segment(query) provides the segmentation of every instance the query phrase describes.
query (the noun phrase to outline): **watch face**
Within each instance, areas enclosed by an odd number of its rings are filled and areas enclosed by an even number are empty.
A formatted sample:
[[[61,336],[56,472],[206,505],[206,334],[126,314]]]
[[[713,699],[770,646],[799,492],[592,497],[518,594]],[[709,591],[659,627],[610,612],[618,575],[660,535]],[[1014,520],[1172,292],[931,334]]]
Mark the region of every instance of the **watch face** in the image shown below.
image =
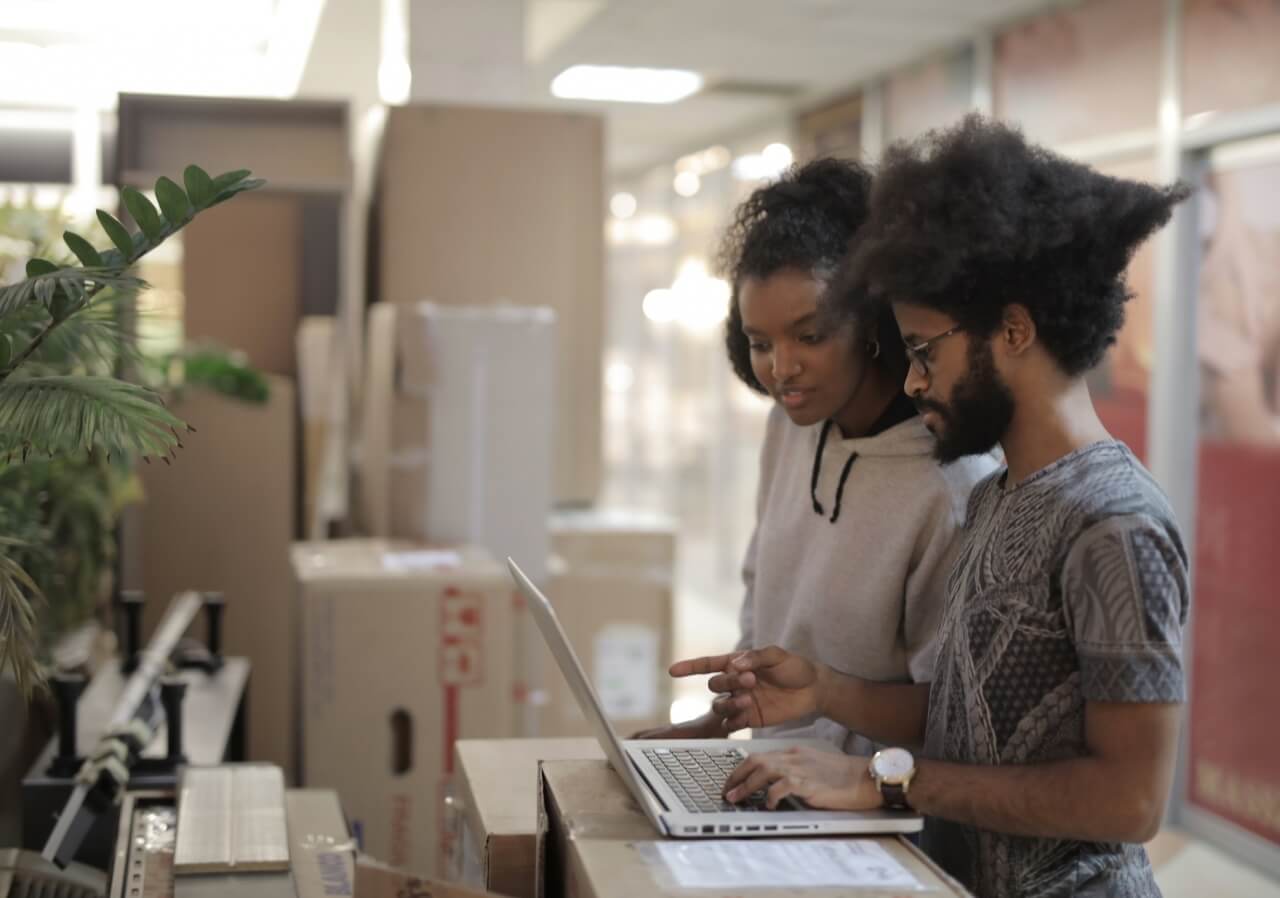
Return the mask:
[[[873,760],[873,771],[880,778],[890,783],[901,783],[911,774],[915,766],[914,759],[910,752],[900,748],[888,748],[879,752]]]

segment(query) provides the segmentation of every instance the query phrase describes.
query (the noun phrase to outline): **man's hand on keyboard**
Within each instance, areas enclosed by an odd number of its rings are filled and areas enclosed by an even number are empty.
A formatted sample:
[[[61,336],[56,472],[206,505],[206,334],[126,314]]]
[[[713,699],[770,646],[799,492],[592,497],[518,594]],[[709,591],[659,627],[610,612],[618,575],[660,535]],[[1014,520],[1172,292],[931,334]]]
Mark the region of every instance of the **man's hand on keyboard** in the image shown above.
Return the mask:
[[[731,773],[725,785],[725,798],[732,802],[740,802],[762,790],[766,791],[766,806],[772,810],[786,797],[798,798],[814,809],[845,810],[870,810],[882,807],[882,799],[868,771],[869,759],[803,747],[795,747],[784,751],[752,754]]]

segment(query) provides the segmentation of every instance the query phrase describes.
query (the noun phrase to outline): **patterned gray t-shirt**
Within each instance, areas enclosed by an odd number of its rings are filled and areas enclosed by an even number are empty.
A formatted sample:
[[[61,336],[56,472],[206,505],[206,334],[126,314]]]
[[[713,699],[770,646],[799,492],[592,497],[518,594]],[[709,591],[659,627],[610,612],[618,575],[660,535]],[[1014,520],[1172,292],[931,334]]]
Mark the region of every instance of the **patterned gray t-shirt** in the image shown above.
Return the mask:
[[[1187,557],[1171,510],[1159,486],[1123,444],[1105,441],[1076,451],[1007,490],[1002,469],[978,485],[971,497],[965,536],[949,583],[929,710],[925,750],[926,758],[981,765],[1038,763],[1084,756],[1084,702],[1181,702],[1185,695],[1181,639],[1189,608]],[[930,818],[923,843],[933,857],[982,898],[1159,896],[1145,852],[1140,845],[1104,844],[1010,836]]]

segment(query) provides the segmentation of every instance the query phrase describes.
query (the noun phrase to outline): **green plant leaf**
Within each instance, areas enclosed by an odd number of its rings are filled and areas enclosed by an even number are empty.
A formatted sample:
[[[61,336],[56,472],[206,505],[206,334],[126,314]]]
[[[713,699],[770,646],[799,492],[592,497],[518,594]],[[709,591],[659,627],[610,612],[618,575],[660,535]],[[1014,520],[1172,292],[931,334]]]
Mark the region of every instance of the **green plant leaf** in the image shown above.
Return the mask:
[[[148,239],[154,243],[160,236],[164,226],[155,207],[141,192],[131,187],[125,187],[122,191],[123,200],[130,214]]]
[[[97,210],[97,216],[100,223],[109,237],[122,255],[124,263],[129,261],[134,247],[132,238],[127,230],[121,222],[111,215],[103,210]]]
[[[200,167],[194,164],[188,166],[184,172],[184,181],[189,198],[193,206],[198,210],[205,208],[213,200],[215,193],[212,180],[208,174]]]
[[[192,212],[191,204],[183,190],[173,181],[166,177],[160,177],[156,183],[156,195],[161,209],[170,225],[176,228],[180,226],[190,219]]]
[[[49,312],[54,321],[60,322],[66,318],[74,309],[75,301],[65,291],[57,290],[51,299],[49,306]]]
[[[210,203],[210,207],[215,206],[241,193],[257,189],[267,182],[263,179],[250,179],[238,182],[224,189],[215,196],[214,200]]]
[[[28,278],[33,278],[54,272],[58,270],[58,266],[47,260],[39,258],[31,258],[26,264],[25,270]]]
[[[182,355],[184,385],[203,387],[233,399],[258,404],[264,404],[270,397],[270,383],[260,371],[244,363],[237,355],[211,345],[190,350]]]
[[[66,231],[63,236],[67,245],[83,265],[91,267],[103,267],[103,259],[96,249],[84,238],[74,232]]]
[[[12,338],[7,334],[0,334],[0,369],[6,367],[10,362],[12,355]]]
[[[145,281],[125,274],[118,268],[91,269],[87,268],[55,268],[52,272],[38,275],[0,288],[0,320],[18,310],[35,302],[48,306],[56,292],[61,290],[76,298],[83,298],[88,286],[118,290],[139,290],[146,287]]]
[[[242,169],[229,172],[220,175],[214,178],[211,185],[212,191],[215,195],[230,187],[235,185],[251,176],[251,170]]]
[[[100,449],[109,453],[134,452],[146,456],[163,456],[181,445],[176,431],[186,425],[166,409],[154,391],[109,377],[74,375],[54,375],[11,379],[0,382],[0,455],[22,457],[31,452],[43,455],[71,454]]]
[[[15,346],[27,346],[44,333],[43,343],[24,363],[23,371],[33,374],[73,373],[106,374],[113,371],[117,362],[124,359],[136,362],[141,354],[138,344],[127,324],[136,318],[135,298],[130,291],[112,291],[106,294],[97,294],[87,306],[65,320],[56,328],[49,330],[49,317],[44,307],[33,304],[0,319],[0,324]]]
[[[34,650],[37,645],[35,604],[42,601],[41,592],[24,569],[8,553],[19,544],[12,539],[0,538],[0,673],[8,666],[13,672],[20,693],[25,697],[30,697],[34,686],[43,683],[43,676]]]

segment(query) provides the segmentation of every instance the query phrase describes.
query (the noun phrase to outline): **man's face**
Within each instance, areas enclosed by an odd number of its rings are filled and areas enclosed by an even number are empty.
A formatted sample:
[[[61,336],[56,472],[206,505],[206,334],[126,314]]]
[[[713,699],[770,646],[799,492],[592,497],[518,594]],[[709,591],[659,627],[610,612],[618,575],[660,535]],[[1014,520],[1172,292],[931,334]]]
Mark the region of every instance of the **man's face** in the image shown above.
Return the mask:
[[[924,347],[908,354],[911,360],[904,388],[922,414],[923,422],[937,440],[934,455],[941,462],[948,463],[965,456],[991,451],[1009,428],[1016,407],[1013,394],[996,369],[990,340],[957,330],[947,336],[941,336],[956,328],[956,322],[947,315],[924,307],[894,302],[893,311],[907,347]]]

